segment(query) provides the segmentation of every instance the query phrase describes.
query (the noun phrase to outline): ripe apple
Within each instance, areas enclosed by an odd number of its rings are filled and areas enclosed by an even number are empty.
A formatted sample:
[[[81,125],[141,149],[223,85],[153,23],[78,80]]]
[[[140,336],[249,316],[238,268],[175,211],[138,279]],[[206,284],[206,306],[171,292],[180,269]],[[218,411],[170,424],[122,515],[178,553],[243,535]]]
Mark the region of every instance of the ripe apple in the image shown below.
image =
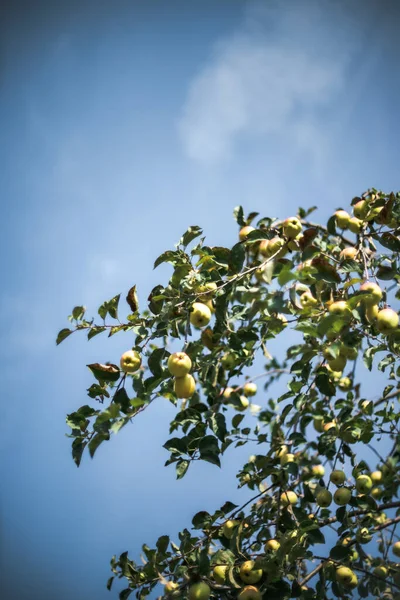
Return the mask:
[[[343,470],[333,470],[330,476],[330,480],[334,485],[338,486],[343,485],[346,479],[346,476]]]
[[[356,531],[356,540],[361,544],[366,544],[370,542],[372,538],[372,536],[369,531],[368,528],[364,527]]]
[[[306,310],[314,307],[319,304],[318,303],[318,299],[314,298],[310,291],[305,291],[300,297],[300,301],[302,308]]]
[[[355,217],[353,217],[349,219],[348,224],[348,229],[353,233],[358,234],[361,230],[363,223],[362,221]]]
[[[276,452],[276,456],[277,458],[281,458],[285,455],[288,454],[288,447],[285,445],[281,445],[277,451]]]
[[[396,556],[400,557],[400,541],[396,542],[395,542],[392,547],[392,551]]]
[[[239,397],[240,405],[235,405],[234,408],[239,411],[241,412],[246,410],[249,406],[250,403],[247,397],[243,395],[242,395]]]
[[[206,283],[201,285],[196,288],[196,290],[201,296],[202,300],[208,300],[212,299],[213,295],[213,293],[217,288],[218,287],[216,282],[208,282]]]
[[[280,462],[282,466],[286,465],[286,464],[295,462],[295,455],[291,453],[284,453],[280,458]]]
[[[343,371],[347,363],[347,358],[341,355],[340,355],[335,358],[332,358],[327,361],[329,366],[332,371]]]
[[[332,494],[329,490],[325,489],[322,489],[317,493],[316,498],[316,502],[320,507],[324,508],[329,506],[332,502]]]
[[[348,377],[343,377],[339,380],[338,385],[338,387],[343,391],[347,391],[351,389],[352,387],[352,380]]]
[[[323,477],[325,473],[325,469],[323,465],[319,464],[312,466],[312,472],[313,476],[319,478]]]
[[[383,565],[379,565],[373,569],[373,575],[382,579],[384,579],[387,577],[388,573],[388,568]]]
[[[200,302],[193,303],[190,315],[190,322],[194,327],[199,328],[205,327],[209,322],[211,318],[211,313],[210,308],[206,305]]]
[[[345,211],[343,210],[339,210],[334,213],[338,227],[342,229],[346,229],[348,225],[350,219],[350,215]]]
[[[246,240],[248,236],[251,232],[255,230],[255,228],[251,226],[245,226],[239,230],[239,237],[240,241],[242,241]]]
[[[383,477],[382,472],[379,470],[375,471],[373,471],[370,475],[371,481],[375,484],[379,483],[382,481]]]
[[[223,393],[223,396],[225,399],[229,399],[232,394],[234,391],[235,390],[231,387],[226,387]]]
[[[214,567],[213,572],[213,577],[216,582],[217,583],[221,585],[225,583],[227,572],[229,568],[227,565],[218,565]]]
[[[376,320],[379,310],[378,305],[374,304],[376,305],[366,306],[365,313],[366,320],[370,323],[372,323]]]
[[[348,504],[351,498],[351,490],[345,487],[339,487],[335,492],[333,498],[334,501],[336,505],[343,506],[347,504]]]
[[[275,539],[270,539],[265,543],[264,548],[265,552],[268,553],[276,552],[280,547],[281,546],[279,541]]]
[[[202,581],[195,583],[190,586],[188,592],[188,600],[208,600],[211,594],[211,590],[207,583]]]
[[[126,373],[132,373],[136,371],[140,368],[141,364],[141,357],[138,352],[133,350],[129,350],[122,354],[120,361],[120,366],[122,371]]]
[[[250,397],[256,395],[257,391],[257,386],[255,383],[251,382],[248,382],[244,384],[243,389],[243,393],[246,397]]]
[[[377,327],[380,332],[385,335],[391,333],[398,328],[399,322],[399,317],[397,313],[392,308],[386,308],[379,311],[377,315],[376,321]]]
[[[243,563],[240,567],[240,577],[244,583],[253,584],[259,582],[263,575],[262,569],[254,569],[255,562],[252,560],[248,560]]]
[[[336,569],[336,578],[339,583],[343,585],[347,585],[352,582],[351,581],[353,577],[354,573],[350,568],[343,566],[342,566]]]
[[[358,585],[358,579],[356,574],[354,572],[351,580],[346,586],[347,588],[352,589],[356,588]],[[358,557],[358,553],[353,551],[354,552],[352,553],[357,555],[357,558],[353,560],[357,560]]]
[[[285,246],[285,242],[281,237],[276,236],[271,239],[267,240],[262,240],[259,247],[260,252],[265,258],[269,258],[276,255],[276,258],[280,258],[285,255],[287,250]]]
[[[372,480],[369,476],[364,474],[365,475],[360,475],[356,478],[355,487],[356,485],[356,490],[361,494],[368,494],[371,490],[373,486]]]
[[[190,398],[193,396],[195,389],[195,381],[192,375],[187,374],[182,377],[175,378],[174,383],[174,391],[177,397],[177,398],[186,399]]]
[[[337,426],[335,422],[333,421],[325,424],[324,424],[323,428],[324,432],[327,432],[334,433],[337,428]]]
[[[192,366],[192,362],[190,358],[186,353],[182,352],[177,352],[169,356],[167,365],[170,372],[172,376],[178,377],[182,377],[190,372]]]
[[[302,226],[300,220],[296,217],[290,217],[283,222],[283,231],[287,238],[295,238],[302,230]]]
[[[238,596],[238,600],[262,600],[262,596],[260,592],[257,587],[253,586],[245,586],[240,592]]]
[[[229,520],[224,523],[222,530],[223,534],[227,539],[231,539],[232,538],[234,534],[234,530],[240,522],[236,520]]]
[[[304,237],[301,233],[296,236],[296,237],[289,240],[287,245],[289,249],[293,252],[295,251],[299,251],[301,247],[301,243],[304,239]]]
[[[379,285],[373,282],[366,281],[360,286],[360,290],[363,294],[362,293],[361,300],[365,306],[372,306],[377,304],[381,301],[383,294],[382,290]]]
[[[335,315],[341,318],[350,318],[351,316],[351,311],[347,302],[343,300],[339,300],[334,302],[329,306],[329,312],[331,315]]]
[[[369,209],[368,203],[364,200],[360,200],[355,204],[353,206],[353,213],[356,218],[362,220],[367,216]]]
[[[280,497],[283,506],[294,505],[298,502],[298,497],[296,493],[292,491],[286,491],[288,492],[283,492]]]
[[[340,260],[344,261],[349,260],[355,260],[358,253],[358,250],[354,247],[345,247],[340,253]]]
[[[371,490],[370,495],[376,500],[378,500],[382,498],[383,494],[383,490],[377,486],[374,486]]]

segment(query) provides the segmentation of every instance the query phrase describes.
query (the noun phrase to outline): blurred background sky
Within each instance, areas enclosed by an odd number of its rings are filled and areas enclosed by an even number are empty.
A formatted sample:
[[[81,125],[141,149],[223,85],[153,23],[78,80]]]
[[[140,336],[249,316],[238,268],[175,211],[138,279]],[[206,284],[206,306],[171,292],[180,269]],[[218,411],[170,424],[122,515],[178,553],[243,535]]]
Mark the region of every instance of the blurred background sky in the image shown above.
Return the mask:
[[[172,248],[189,224],[203,226],[209,245],[233,245],[238,235],[232,212],[237,203],[268,216],[287,217],[300,206],[320,205],[316,218],[324,220],[338,207],[347,205],[351,198],[372,186],[388,191],[399,188],[399,3],[394,0],[315,1],[145,0],[27,2],[4,0],[0,9],[1,233],[2,280],[0,298],[2,413],[0,424],[0,596],[6,600],[84,600],[117,597],[105,589],[111,555],[127,550],[136,558],[144,541],[150,545],[163,533],[173,534],[187,525],[197,510],[218,508],[226,500],[242,500],[247,492],[236,490],[234,452],[226,455],[222,469],[199,463],[178,483],[173,468],[162,468],[169,454],[162,448],[174,408],[160,400],[99,450],[93,462],[86,457],[78,471],[71,458],[65,415],[88,401],[85,390],[91,382],[86,363],[115,361],[131,343],[127,336],[97,337],[89,345],[84,336],[74,336],[55,349],[55,336],[75,304],[86,304],[90,316],[103,301],[137,283],[142,306],[152,286],[168,277],[169,267],[152,272],[153,260],[165,249]],[[244,459],[251,453],[247,447],[237,453]],[[368,391],[378,393],[373,381]]]

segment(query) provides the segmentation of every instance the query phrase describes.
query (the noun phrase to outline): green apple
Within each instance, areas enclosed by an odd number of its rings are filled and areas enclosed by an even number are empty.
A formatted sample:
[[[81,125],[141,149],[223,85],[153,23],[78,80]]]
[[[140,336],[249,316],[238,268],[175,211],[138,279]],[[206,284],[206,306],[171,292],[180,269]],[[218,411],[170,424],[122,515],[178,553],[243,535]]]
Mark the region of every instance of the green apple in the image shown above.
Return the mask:
[[[317,299],[312,295],[310,291],[305,291],[300,297],[300,303],[303,309],[307,310],[313,308],[319,304]]]
[[[374,305],[366,306],[365,311],[365,315],[366,319],[369,323],[373,323],[376,319],[378,315],[379,309],[379,308],[377,304]]]
[[[400,557],[400,541],[396,542],[395,542],[392,547],[392,552],[396,555],[394,556]]]
[[[358,254],[358,250],[354,247],[345,247],[340,253],[340,260],[343,261],[352,260],[356,260],[357,254]]]
[[[175,592],[178,590],[179,586],[178,584],[172,581],[168,581],[165,585],[164,587],[164,591],[167,596],[172,595],[174,598],[175,596],[174,592]]]
[[[319,478],[323,477],[325,473],[325,469],[323,465],[322,464],[312,465],[312,475],[315,477]]]
[[[356,535],[356,540],[361,544],[366,544],[370,542],[372,538],[372,536],[369,531],[368,528],[364,527],[357,530]]]
[[[260,592],[257,587],[253,586],[245,586],[240,592],[238,595],[238,600],[261,600],[262,596]]]
[[[399,322],[399,317],[397,313],[392,308],[386,308],[379,311],[377,315],[376,321],[377,327],[380,332],[385,335],[391,333],[398,328]]]
[[[329,490],[325,489],[322,489],[317,493],[316,498],[316,502],[320,507],[324,508],[329,506],[332,502],[332,494]]]
[[[260,581],[263,575],[262,569],[254,569],[255,562],[252,560],[248,560],[243,563],[240,567],[240,577],[244,583],[251,584],[256,583]]]
[[[257,386],[255,383],[251,382],[246,382],[243,387],[243,393],[246,397],[250,397],[256,395],[257,391]]]
[[[355,204],[353,206],[353,213],[356,218],[362,220],[367,216],[369,209],[368,203],[364,200],[360,200]]]
[[[141,357],[138,352],[133,350],[129,350],[122,354],[120,361],[120,366],[122,371],[126,373],[132,373],[136,371],[140,368],[141,364]]]
[[[347,584],[346,585],[347,588],[352,589],[353,589],[358,586],[358,579],[356,574],[354,572],[351,581]],[[355,553],[358,557],[358,553],[356,552]]]
[[[314,429],[319,433],[322,433],[324,430],[324,422],[323,417],[314,417],[313,422]]]
[[[282,466],[286,465],[286,464],[295,462],[295,455],[291,453],[284,453],[280,458],[280,462]]]
[[[211,594],[211,590],[208,584],[202,581],[191,584],[189,588],[188,593],[188,600],[208,600]]]
[[[190,398],[193,396],[195,389],[195,381],[192,375],[187,374],[182,377],[175,378],[174,383],[174,391],[177,397],[177,398],[186,399]]]
[[[373,486],[373,484],[371,479],[368,475],[362,474],[364,475],[359,475],[356,479],[355,484],[356,490],[361,494],[369,494]]]
[[[339,300],[330,304],[329,309],[329,313],[332,315],[338,316],[338,317],[347,319],[351,317],[351,311],[347,302],[343,300]]]
[[[333,470],[330,475],[330,480],[334,485],[338,486],[343,485],[346,479],[346,476],[343,470]]]
[[[358,348],[354,346],[350,346],[343,344],[340,348],[340,354],[350,360],[355,360],[358,356]]]
[[[225,584],[227,572],[229,568],[227,565],[218,565],[214,567],[213,572],[213,577],[216,582],[217,583],[221,585]]]
[[[239,397],[240,405],[235,405],[234,408],[239,411],[241,412],[246,410],[249,406],[250,403],[247,397],[243,395],[242,395]]]
[[[255,230],[255,228],[251,226],[245,226],[241,228],[239,232],[239,237],[240,241],[242,241],[246,240],[248,236],[251,232]]]
[[[207,326],[211,319],[211,312],[209,307],[203,303],[199,302],[195,302],[192,306],[190,314],[190,322],[193,326],[197,328],[201,328]]]
[[[262,240],[259,247],[260,252],[265,258],[269,258],[276,255],[276,258],[280,258],[286,254],[287,250],[285,246],[285,241],[281,238],[276,236],[271,239],[267,240]]]
[[[340,567],[336,569],[336,578],[339,583],[346,586],[346,585],[350,584],[353,577],[354,573],[350,568],[344,566],[340,566]]]
[[[192,362],[190,358],[186,353],[182,352],[176,352],[169,356],[167,365],[170,372],[172,376],[178,377],[182,377],[190,372],[192,366]]]
[[[329,366],[332,371],[343,371],[347,363],[347,358],[341,355],[340,355],[335,358],[332,358],[327,361]]]
[[[266,553],[272,553],[277,551],[280,547],[281,546],[279,541],[275,539],[271,539],[267,541],[264,546],[264,549]]]
[[[382,498],[383,494],[383,490],[377,486],[374,486],[371,490],[370,494],[375,500],[379,500]]]
[[[236,366],[237,362],[236,356],[233,354],[228,352],[223,355],[221,359],[221,363],[222,367],[226,370],[231,370]]]
[[[338,383],[338,387],[343,391],[347,391],[351,389],[352,387],[352,380],[348,377],[341,377]]]
[[[383,478],[382,472],[379,470],[375,471],[373,471],[370,475],[371,481],[375,484],[382,482]]]
[[[296,493],[292,491],[286,491],[288,492],[283,492],[280,497],[283,506],[295,505],[298,501],[298,497]]]
[[[382,579],[385,579],[388,575],[388,568],[383,565],[379,565],[373,569],[373,575]]]
[[[282,225],[283,227],[283,231],[286,237],[291,238],[295,238],[302,230],[302,226],[300,220],[296,217],[290,217],[284,221]]]
[[[350,489],[345,487],[341,487],[336,490],[334,494],[333,499],[335,503],[336,504],[340,506],[344,506],[349,503],[350,500],[352,495]]]
[[[355,217],[353,217],[349,219],[348,224],[348,229],[353,233],[358,234],[361,230],[363,223],[361,220]]]
[[[346,229],[348,227],[349,219],[350,221],[350,216],[346,211],[342,210],[339,210],[334,213],[338,227],[342,229]]]
[[[360,440],[360,433],[356,431],[350,427],[348,427],[340,431],[340,436],[343,441],[348,444],[353,444]]]
[[[361,299],[365,306],[372,306],[378,304],[382,300],[383,294],[382,290],[379,285],[373,282],[365,281],[360,287],[360,292],[362,292]]]
[[[224,523],[222,530],[223,534],[227,539],[231,539],[233,537],[235,528],[239,525],[239,521],[235,520],[229,520]]]

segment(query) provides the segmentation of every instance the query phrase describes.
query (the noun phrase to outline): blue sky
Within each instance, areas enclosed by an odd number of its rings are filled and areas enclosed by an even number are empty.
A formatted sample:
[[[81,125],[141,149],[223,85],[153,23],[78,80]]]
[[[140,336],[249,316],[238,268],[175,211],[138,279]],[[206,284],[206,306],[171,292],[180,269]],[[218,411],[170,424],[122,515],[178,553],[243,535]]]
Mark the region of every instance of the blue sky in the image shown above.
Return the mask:
[[[0,112],[2,116],[0,149],[2,214],[0,243],[3,267],[0,298],[1,372],[3,391],[0,448],[2,459],[0,569],[6,600],[110,598],[105,588],[110,555],[129,549],[134,557],[143,542],[153,543],[157,536],[184,528],[197,510],[218,508],[225,500],[243,497],[235,488],[236,461],[228,454],[222,472],[210,465],[197,465],[182,482],[176,482],[173,470],[162,468],[168,454],[162,449],[173,408],[160,401],[100,450],[94,461],[84,460],[79,471],[72,463],[64,416],[85,402],[90,378],[84,364],[114,359],[131,344],[124,336],[90,342],[76,336],[56,349],[54,341],[73,305],[83,303],[93,315],[101,302],[137,283],[142,305],[152,287],[168,274],[168,267],[152,272],[153,261],[162,251],[173,246],[188,225],[202,225],[210,244],[233,245],[237,232],[231,211],[238,204],[266,215],[284,217],[294,213],[298,206],[319,205],[318,219],[324,219],[370,185],[388,190],[399,188],[398,100],[400,88],[398,22],[400,9],[391,1],[351,2],[213,2],[188,1],[87,2],[15,2],[4,5],[0,28],[2,48]]]

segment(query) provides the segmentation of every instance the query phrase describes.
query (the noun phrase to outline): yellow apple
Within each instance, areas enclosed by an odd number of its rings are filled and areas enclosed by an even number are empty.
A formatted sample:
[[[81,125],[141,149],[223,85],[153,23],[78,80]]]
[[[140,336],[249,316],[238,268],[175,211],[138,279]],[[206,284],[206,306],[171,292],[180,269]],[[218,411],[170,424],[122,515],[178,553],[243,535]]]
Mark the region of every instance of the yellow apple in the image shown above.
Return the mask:
[[[348,377],[341,377],[338,383],[338,387],[343,391],[347,391],[351,389],[352,387],[352,382],[350,378]]]
[[[318,305],[318,299],[314,298],[310,291],[305,291],[300,297],[300,302],[303,309],[307,310],[312,308]]]
[[[260,581],[263,575],[262,569],[254,569],[255,562],[252,560],[248,560],[243,563],[240,567],[240,577],[244,583],[251,584],[256,583]]]
[[[379,470],[375,471],[370,474],[371,481],[375,484],[379,483],[382,481],[383,477],[382,472]]]
[[[383,565],[379,565],[373,569],[373,575],[382,579],[384,579],[387,577],[388,573],[388,568]]]
[[[187,374],[182,377],[175,378],[174,383],[174,391],[177,397],[177,398],[186,399],[190,398],[193,396],[195,389],[195,381],[192,375]]]
[[[374,486],[371,490],[370,495],[376,500],[378,500],[382,498],[383,494],[383,490],[377,486]]]
[[[312,466],[312,472],[313,476],[320,478],[324,476],[325,472],[325,469],[323,465],[319,464]]]
[[[216,582],[217,583],[221,585],[225,583],[227,572],[229,568],[227,565],[218,565],[214,567],[213,572],[213,577]]]
[[[353,206],[353,213],[356,218],[362,220],[367,216],[369,209],[368,203],[364,200],[360,200],[355,204]]]
[[[339,300],[334,302],[329,306],[329,312],[331,315],[335,315],[342,318],[350,318],[351,316],[351,312],[349,306],[347,302],[343,300]]]
[[[379,310],[378,305],[374,304],[376,305],[366,306],[365,313],[366,320],[370,323],[372,323],[376,320]]]
[[[363,222],[357,218],[353,217],[349,219],[348,224],[348,229],[353,233],[358,234],[361,230]]]
[[[240,592],[238,595],[238,600],[261,600],[262,596],[260,592],[257,587],[253,586],[245,586]]]
[[[302,226],[300,220],[296,217],[290,217],[283,222],[283,231],[285,235],[289,238],[295,238],[302,230]]]
[[[343,210],[339,210],[334,213],[338,227],[342,229],[346,229],[348,225],[350,219],[350,215],[345,211]]]
[[[243,389],[243,393],[246,397],[250,397],[256,395],[257,391],[257,386],[255,383],[251,382],[248,382],[244,384]]]
[[[141,358],[138,352],[133,350],[129,350],[122,354],[120,361],[120,366],[122,371],[126,373],[132,373],[136,371],[140,368],[141,364]]]
[[[166,595],[171,595],[175,596],[174,591],[175,593],[177,589],[178,591],[179,586],[178,584],[172,581],[168,581],[165,585],[164,587],[164,591]]]
[[[340,260],[344,261],[349,260],[355,260],[358,253],[357,249],[354,247],[345,247],[340,253]]]
[[[230,353],[226,353],[222,356],[221,360],[221,364],[223,368],[227,370],[231,370],[236,366],[237,362],[236,357],[234,354]]]
[[[284,453],[280,458],[280,462],[282,466],[286,465],[286,464],[295,462],[295,455],[291,453]]]
[[[396,556],[400,557],[400,541],[396,542],[395,542],[392,547],[392,551]]]
[[[202,581],[195,583],[190,586],[188,592],[188,600],[208,600],[211,594],[211,590],[207,583]]]
[[[362,293],[361,300],[365,306],[372,306],[377,304],[381,301],[383,294],[382,290],[379,285],[373,282],[366,281],[360,286],[360,290],[363,294]]]
[[[222,527],[223,534],[227,539],[231,539],[232,538],[234,534],[234,530],[240,522],[236,520],[229,520],[224,523],[223,528]]]
[[[270,539],[265,543],[264,548],[265,552],[268,553],[276,552],[280,547],[280,544],[278,540],[274,539]]]
[[[225,399],[229,399],[232,394],[234,391],[235,390],[231,387],[226,387],[223,393],[223,396]]]
[[[389,308],[385,308],[378,312],[376,320],[377,328],[382,334],[386,335],[391,333],[398,328],[399,322],[399,317],[397,313],[393,309]]]
[[[280,497],[283,506],[295,505],[298,501],[298,497],[296,493],[292,491],[286,491],[288,492],[283,492]]]
[[[336,569],[336,577],[337,581],[343,585],[348,585],[351,581],[353,577],[354,573],[350,568],[343,566],[342,566]]]
[[[255,228],[251,226],[244,226],[239,232],[239,237],[240,241],[242,241],[246,240],[248,236],[251,232],[255,230]]]
[[[247,397],[243,395],[241,395],[239,399],[240,403],[240,405],[235,405],[234,408],[239,411],[244,411],[248,408],[250,403]]]
[[[194,327],[199,328],[205,327],[209,322],[211,318],[211,312],[208,306],[204,304],[199,302],[195,302],[192,306],[190,317],[190,322]]]
[[[333,433],[336,431],[337,427],[336,423],[333,421],[325,424],[324,424],[323,428],[324,432],[328,432]]]
[[[192,366],[192,362],[190,358],[186,353],[182,352],[176,352],[169,356],[167,365],[170,372],[172,376],[178,377],[182,377],[190,372]]]
[[[285,241],[281,238],[276,236],[271,239],[266,240],[262,240],[259,247],[260,252],[265,258],[269,258],[276,255],[276,258],[280,258],[285,255],[287,250],[285,247]]]

